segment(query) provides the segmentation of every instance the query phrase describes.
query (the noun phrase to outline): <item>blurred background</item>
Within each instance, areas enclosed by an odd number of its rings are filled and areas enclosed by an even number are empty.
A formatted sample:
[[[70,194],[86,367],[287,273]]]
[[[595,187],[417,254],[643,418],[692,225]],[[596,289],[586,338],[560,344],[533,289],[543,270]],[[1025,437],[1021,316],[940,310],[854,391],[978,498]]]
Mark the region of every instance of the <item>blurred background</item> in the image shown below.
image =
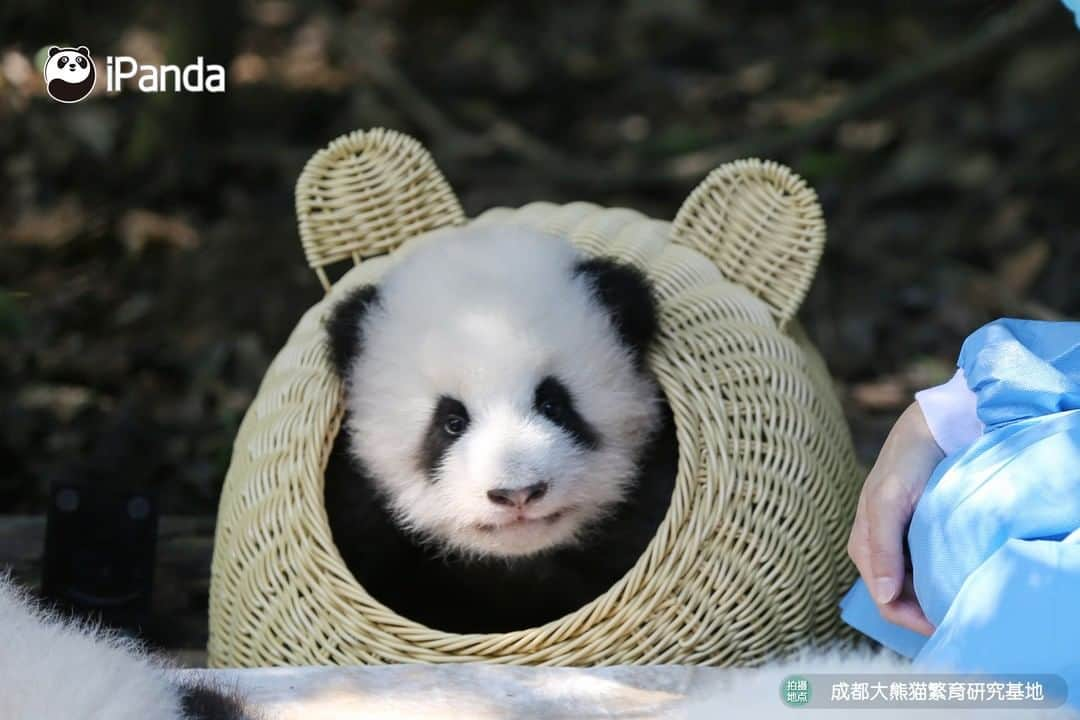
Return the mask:
[[[292,187],[307,157],[340,133],[381,125],[414,134],[430,148],[469,213],[541,199],[629,206],[668,219],[707,171],[724,160],[756,155],[786,162],[817,188],[830,235],[822,269],[800,316],[836,378],[862,461],[869,463],[913,391],[949,377],[962,339],[982,323],[1002,315],[1052,319],[1080,315],[1080,31],[1057,0],[921,0],[906,3],[631,0],[586,3],[251,0],[51,3],[11,0],[0,6],[0,479],[0,562],[31,582],[40,578],[43,523],[52,484],[74,477],[133,477],[151,487],[161,521],[155,594],[155,641],[172,648],[199,648],[205,641],[205,603],[213,514],[237,426],[271,358],[322,289],[303,261],[295,223]],[[227,71],[225,94],[105,92],[104,56],[129,54],[142,63],[220,63]],[[82,103],[64,106],[46,97],[39,64],[51,44],[87,45],[98,63],[98,88]]]

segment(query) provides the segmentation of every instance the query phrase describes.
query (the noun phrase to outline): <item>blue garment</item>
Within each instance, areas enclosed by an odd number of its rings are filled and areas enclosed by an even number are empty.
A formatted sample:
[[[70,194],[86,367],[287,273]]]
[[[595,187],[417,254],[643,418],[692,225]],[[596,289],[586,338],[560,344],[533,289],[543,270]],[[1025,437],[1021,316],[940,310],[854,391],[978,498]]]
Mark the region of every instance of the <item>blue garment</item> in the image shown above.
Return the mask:
[[[1080,28],[1080,0],[1063,0],[1066,7],[1074,13],[1078,28]]]
[[[1004,319],[980,328],[965,341],[958,363],[977,399],[977,411],[987,430],[969,448],[949,456],[935,469],[917,506],[908,533],[916,597],[936,631],[929,639],[883,620],[861,579],[841,601],[842,617],[850,625],[928,668],[940,667],[962,672],[1019,673],[1057,673],[1069,684],[1069,703],[1080,708],[1080,323],[1057,323]]]

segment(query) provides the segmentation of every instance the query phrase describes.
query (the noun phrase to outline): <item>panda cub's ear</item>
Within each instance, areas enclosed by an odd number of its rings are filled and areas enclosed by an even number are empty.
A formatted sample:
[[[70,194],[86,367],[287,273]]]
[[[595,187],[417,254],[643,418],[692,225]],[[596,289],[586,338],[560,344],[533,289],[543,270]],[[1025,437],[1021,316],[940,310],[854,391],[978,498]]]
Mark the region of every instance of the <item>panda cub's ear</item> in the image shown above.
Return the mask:
[[[378,304],[378,292],[376,286],[362,286],[352,291],[334,306],[326,322],[331,359],[338,377],[344,381],[350,365],[360,352],[363,340],[361,326],[364,318],[369,310]]]
[[[60,47],[58,46],[51,46],[49,49],[49,56],[51,57],[53,56],[60,51]]]
[[[624,344],[631,350],[638,367],[643,366],[646,354],[657,332],[657,306],[652,287],[645,275],[635,267],[605,258],[593,258],[577,263],[574,274],[584,276],[592,288],[595,297],[609,314],[615,328]]]
[[[77,52],[87,57],[91,54],[86,46],[80,46],[76,48]]]

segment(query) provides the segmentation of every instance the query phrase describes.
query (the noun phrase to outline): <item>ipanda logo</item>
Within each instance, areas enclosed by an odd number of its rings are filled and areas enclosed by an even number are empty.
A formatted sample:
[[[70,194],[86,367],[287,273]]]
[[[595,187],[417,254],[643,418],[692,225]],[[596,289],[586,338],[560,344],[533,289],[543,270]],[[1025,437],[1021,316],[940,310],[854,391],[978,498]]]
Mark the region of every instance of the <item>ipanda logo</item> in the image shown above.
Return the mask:
[[[106,90],[111,93],[122,92],[124,80],[134,80],[138,90],[149,93],[166,92],[225,92],[225,71],[223,65],[206,63],[201,55],[193,63],[181,68],[177,65],[143,65],[131,56],[106,56]],[[55,100],[65,103],[73,103],[85,99],[94,88],[96,81],[96,67],[86,46],[68,47],[51,46],[43,69],[47,92]]]
[[[94,88],[96,81],[96,68],[88,49],[84,46],[62,48],[54,46],[49,49],[49,54],[43,70],[47,93],[55,100],[65,103],[73,103],[84,99]]]

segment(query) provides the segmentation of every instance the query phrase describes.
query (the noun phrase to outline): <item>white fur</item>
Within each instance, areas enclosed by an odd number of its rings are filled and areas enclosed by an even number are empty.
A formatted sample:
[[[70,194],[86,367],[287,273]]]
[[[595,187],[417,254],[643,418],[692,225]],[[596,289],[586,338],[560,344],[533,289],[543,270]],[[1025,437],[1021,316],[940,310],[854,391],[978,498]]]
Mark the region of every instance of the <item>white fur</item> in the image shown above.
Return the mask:
[[[46,84],[55,79],[60,79],[69,84],[77,84],[85,80],[91,73],[91,59],[72,48],[62,48],[57,52],[52,54],[46,61],[44,75]]]
[[[88,626],[64,621],[37,608],[0,573],[0,719],[9,720],[182,720],[179,693],[169,680],[163,666],[143,653],[136,644]]]
[[[347,391],[353,451],[374,476],[401,523],[444,547],[467,554],[510,557],[529,554],[574,541],[589,523],[612,509],[623,497],[636,468],[635,457],[659,420],[655,383],[634,367],[631,354],[621,343],[607,313],[594,298],[585,278],[573,275],[573,265],[583,257],[564,239],[516,226],[440,230],[393,265],[379,284],[379,304],[362,319],[363,349],[348,375]],[[438,396],[446,394],[462,401],[470,413],[470,429],[455,443],[432,483],[418,465],[419,449]],[[576,446],[562,429],[531,411],[536,384],[548,373],[558,377],[570,390],[580,415],[600,434],[600,447],[589,451]],[[505,525],[517,511],[493,504],[485,494],[492,488],[521,488],[542,480],[551,483],[546,496],[527,507],[532,523],[482,530],[481,526]],[[562,512],[554,522],[538,519]]]

